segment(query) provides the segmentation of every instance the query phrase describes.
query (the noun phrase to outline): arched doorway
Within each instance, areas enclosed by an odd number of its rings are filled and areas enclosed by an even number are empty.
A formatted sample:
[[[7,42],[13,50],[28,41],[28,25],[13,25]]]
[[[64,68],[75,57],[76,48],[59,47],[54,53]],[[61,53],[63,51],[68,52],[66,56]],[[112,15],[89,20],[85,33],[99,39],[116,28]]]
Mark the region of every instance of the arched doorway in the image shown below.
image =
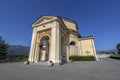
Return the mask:
[[[40,61],[48,61],[49,59],[49,37],[47,36],[43,36],[40,41]]]
[[[76,46],[76,42],[75,41],[71,41],[69,44],[70,50],[69,56],[70,55],[71,56],[79,54],[78,53],[78,47]]]
[[[71,46],[75,46],[76,45],[75,41],[71,41],[69,45]]]

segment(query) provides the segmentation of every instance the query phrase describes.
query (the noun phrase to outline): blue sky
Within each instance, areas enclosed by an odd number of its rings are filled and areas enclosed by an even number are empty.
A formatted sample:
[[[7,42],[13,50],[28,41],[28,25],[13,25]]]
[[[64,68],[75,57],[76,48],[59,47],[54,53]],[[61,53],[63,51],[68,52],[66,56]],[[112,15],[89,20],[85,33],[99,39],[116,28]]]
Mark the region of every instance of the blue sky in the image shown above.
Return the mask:
[[[120,0],[0,0],[0,36],[1,36],[10,44],[16,44],[30,46],[32,34],[32,29],[30,26],[32,23],[42,15],[57,15],[62,17],[66,17],[71,19],[77,22],[79,27],[79,33],[83,36],[85,36],[94,35],[95,39],[94,42],[95,40],[96,49],[101,50],[107,50],[115,48],[116,44],[120,42]]]

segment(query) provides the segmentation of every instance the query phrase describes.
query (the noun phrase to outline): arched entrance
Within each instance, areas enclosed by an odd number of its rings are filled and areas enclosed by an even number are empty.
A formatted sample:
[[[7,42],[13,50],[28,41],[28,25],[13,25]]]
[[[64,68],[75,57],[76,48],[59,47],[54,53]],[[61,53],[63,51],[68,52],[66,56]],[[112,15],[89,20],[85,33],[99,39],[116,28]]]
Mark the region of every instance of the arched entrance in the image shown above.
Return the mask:
[[[47,36],[43,36],[40,41],[40,58],[39,56],[40,60],[41,61],[48,61],[49,59],[49,37]]]
[[[71,41],[69,45],[71,46],[75,46],[76,45],[75,41]]]

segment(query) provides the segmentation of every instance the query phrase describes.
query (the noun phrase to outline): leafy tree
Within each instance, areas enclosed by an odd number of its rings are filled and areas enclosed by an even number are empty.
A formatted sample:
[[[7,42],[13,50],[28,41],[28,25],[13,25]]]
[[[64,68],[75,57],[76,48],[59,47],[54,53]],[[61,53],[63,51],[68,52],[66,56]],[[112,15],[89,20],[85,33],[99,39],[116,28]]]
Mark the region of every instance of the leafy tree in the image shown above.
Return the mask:
[[[6,57],[8,45],[5,41],[5,39],[4,41],[0,35],[0,59],[2,59]]]
[[[119,42],[116,46],[118,53],[119,55],[120,53],[120,44]]]

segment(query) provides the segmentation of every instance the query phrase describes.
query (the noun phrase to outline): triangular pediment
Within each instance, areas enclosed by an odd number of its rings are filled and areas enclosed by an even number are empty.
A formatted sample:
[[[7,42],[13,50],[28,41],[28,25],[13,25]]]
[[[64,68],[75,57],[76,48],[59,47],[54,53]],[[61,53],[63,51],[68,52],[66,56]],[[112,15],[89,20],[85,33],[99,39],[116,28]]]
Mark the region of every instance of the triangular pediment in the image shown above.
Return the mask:
[[[41,17],[32,24],[32,27],[45,23],[55,19],[57,19],[57,17],[55,16],[43,16]]]

